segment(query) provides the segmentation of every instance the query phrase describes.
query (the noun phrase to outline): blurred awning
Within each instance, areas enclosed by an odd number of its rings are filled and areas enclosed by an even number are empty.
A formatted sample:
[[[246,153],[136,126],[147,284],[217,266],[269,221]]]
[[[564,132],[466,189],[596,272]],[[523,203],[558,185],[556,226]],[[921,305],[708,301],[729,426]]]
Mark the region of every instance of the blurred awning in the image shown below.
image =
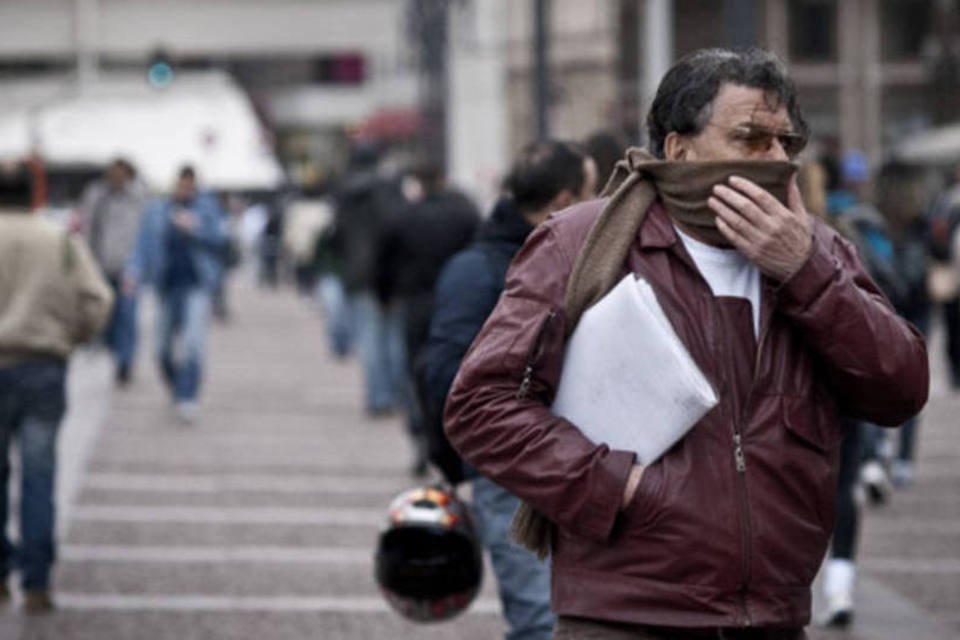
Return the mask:
[[[383,141],[402,140],[412,138],[420,133],[422,121],[420,113],[417,109],[410,107],[385,107],[378,110],[364,120],[350,128],[350,133],[353,137],[362,139]]]
[[[911,135],[909,139],[896,146],[895,151],[896,157],[909,162],[921,164],[960,164],[960,122],[949,125],[930,129]]]
[[[162,90],[151,88],[141,77],[107,78],[80,92],[55,92],[27,104],[5,101],[7,87],[0,85],[0,159],[25,157],[34,142],[44,162],[53,167],[59,165],[106,165],[113,157],[124,156],[132,162],[151,189],[163,192],[171,188],[179,168],[185,164],[194,165],[202,185],[219,190],[255,190],[274,189],[283,183],[283,172],[273,153],[268,136],[257,119],[246,95],[223,73],[180,75],[169,87]]]

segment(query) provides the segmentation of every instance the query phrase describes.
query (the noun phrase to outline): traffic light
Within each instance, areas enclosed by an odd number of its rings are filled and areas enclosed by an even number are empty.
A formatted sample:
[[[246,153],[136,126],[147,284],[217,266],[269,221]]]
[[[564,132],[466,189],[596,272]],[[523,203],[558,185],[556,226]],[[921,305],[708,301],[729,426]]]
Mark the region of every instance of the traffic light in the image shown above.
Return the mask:
[[[164,88],[168,86],[172,83],[174,76],[174,70],[171,62],[168,56],[162,50],[158,50],[152,55],[147,71],[147,80],[150,85],[156,88]]]

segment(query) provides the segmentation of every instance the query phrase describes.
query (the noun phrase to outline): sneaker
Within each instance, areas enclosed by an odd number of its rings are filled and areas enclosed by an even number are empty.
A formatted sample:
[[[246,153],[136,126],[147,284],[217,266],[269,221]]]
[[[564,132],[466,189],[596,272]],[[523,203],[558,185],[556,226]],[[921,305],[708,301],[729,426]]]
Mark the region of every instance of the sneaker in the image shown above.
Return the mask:
[[[834,593],[827,598],[827,607],[820,625],[827,628],[837,628],[844,629],[850,626],[853,621],[854,612],[852,592],[848,591],[843,591]]]
[[[887,472],[881,463],[877,460],[869,460],[862,465],[860,473],[860,482],[863,486],[866,494],[867,501],[874,506],[881,506],[889,502],[892,491],[892,486]]]
[[[198,406],[196,402],[190,401],[182,401],[176,403],[176,415],[179,422],[184,425],[192,425],[196,423],[198,416]]]
[[[852,560],[840,558],[830,558],[824,568],[823,590],[826,607],[823,616],[820,621],[821,626],[831,628],[846,628],[852,623],[854,607],[853,594],[855,585],[856,567]]]
[[[129,365],[118,365],[115,375],[115,381],[117,386],[121,388],[127,387],[131,380],[131,370]]]
[[[50,590],[26,590],[23,596],[23,608],[26,613],[31,614],[41,614],[51,612],[55,607]]]
[[[892,464],[891,474],[893,485],[899,489],[909,488],[913,484],[914,478],[914,468],[913,463],[907,460],[901,460],[897,459]]]

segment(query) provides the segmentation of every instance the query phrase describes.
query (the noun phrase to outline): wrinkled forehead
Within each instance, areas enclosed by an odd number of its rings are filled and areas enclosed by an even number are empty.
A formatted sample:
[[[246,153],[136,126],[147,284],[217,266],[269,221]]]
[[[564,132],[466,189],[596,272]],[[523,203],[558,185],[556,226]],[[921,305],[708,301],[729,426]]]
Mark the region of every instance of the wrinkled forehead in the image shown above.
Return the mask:
[[[755,124],[770,128],[783,129],[792,129],[790,118],[784,101],[774,92],[747,86],[726,83],[721,86],[711,106],[713,116],[711,121],[728,126],[735,126],[747,124]]]

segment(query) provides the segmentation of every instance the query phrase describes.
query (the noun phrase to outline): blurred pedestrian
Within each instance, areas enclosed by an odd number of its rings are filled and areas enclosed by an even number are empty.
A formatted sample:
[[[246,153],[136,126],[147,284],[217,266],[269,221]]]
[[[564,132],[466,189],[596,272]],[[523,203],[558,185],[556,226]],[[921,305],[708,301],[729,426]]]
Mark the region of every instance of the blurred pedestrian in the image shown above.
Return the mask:
[[[442,413],[446,397],[462,359],[502,293],[508,266],[531,231],[552,213],[593,196],[596,179],[591,160],[571,144],[550,140],[530,143],[520,151],[507,180],[508,195],[502,197],[482,225],[477,240],[446,263],[438,281],[428,340],[423,356],[423,397],[431,457],[452,485],[471,479],[473,512],[482,543],[489,552],[508,629],[507,640],[550,639],[555,618],[550,610],[549,565],[509,539],[510,522],[519,505],[518,499],[493,481],[467,469],[445,438],[442,427]]]
[[[178,419],[186,425],[196,421],[198,409],[197,403],[202,379],[207,335],[212,309],[212,300],[223,271],[223,253],[227,240],[218,199],[215,195],[198,189],[196,175],[192,167],[186,166],[179,171],[172,196],[149,204],[139,234],[136,249],[129,263],[129,273],[137,282],[154,286],[158,301],[158,322],[156,339],[158,363],[174,402]]]
[[[503,294],[461,365],[445,406],[445,432],[468,464],[525,501],[519,532],[527,544],[552,553],[552,599],[558,639],[634,637],[803,638],[810,614],[810,586],[825,552],[832,525],[835,465],[842,433],[837,407],[858,418],[893,426],[920,410],[929,385],[924,339],[897,315],[866,274],[851,245],[806,212],[789,162],[803,149],[808,131],[783,63],[767,51],[698,50],[677,62],[661,81],[647,121],[652,156],[632,149],[616,196],[571,207],[535,229],[511,266]],[[664,453],[639,465],[636,453],[589,440],[573,423],[550,412],[563,369],[567,336],[577,328],[581,313],[618,283],[645,279],[673,330],[716,393],[718,402]],[[627,364],[610,372],[611,398],[635,388],[634,373]],[[637,429],[644,429],[644,413],[634,414]]]
[[[282,244],[281,239],[283,234],[284,222],[283,212],[278,202],[275,199],[258,207],[256,211],[265,213],[264,223],[260,231],[258,247],[259,257],[259,273],[258,281],[261,286],[273,288],[278,287],[280,275],[280,261],[282,250]]]
[[[930,267],[930,293],[935,304],[942,316],[946,339],[945,343],[949,380],[953,389],[960,389],[960,275],[952,265],[953,261],[959,259],[953,252],[953,241],[960,230],[960,163],[954,169],[951,183],[936,197],[927,212],[932,263]]]
[[[8,571],[18,568],[27,612],[43,612],[54,607],[51,589],[51,571],[55,558],[55,505],[56,439],[66,406],[67,359],[75,347],[103,330],[110,313],[113,294],[83,239],[29,212],[30,186],[13,167],[0,167],[0,310],[0,601],[9,600]],[[15,444],[20,456],[20,540],[16,548],[7,537],[11,445]]]
[[[872,197],[869,164],[861,152],[850,151],[843,155],[838,165],[842,189],[833,189],[830,200],[837,209],[830,213],[835,226],[857,249],[867,271],[887,297],[897,312],[924,334],[927,330],[929,311],[926,283],[927,266],[924,224],[921,217],[923,206],[922,186],[916,171],[898,163],[886,163],[875,179],[876,195]],[[858,485],[871,505],[881,505],[889,501],[891,488],[885,432],[870,421],[845,419],[849,429],[842,445],[838,478],[836,519],[829,558],[824,568],[825,626],[845,627],[853,620],[855,606],[856,556],[859,534]],[[898,435],[900,444],[892,469],[893,480],[902,487],[911,482],[914,438],[918,417],[912,415],[903,424]]]
[[[366,143],[357,143],[352,151],[350,168],[336,194],[335,220],[331,245],[335,259],[340,268],[351,314],[356,326],[355,340],[360,353],[364,379],[366,412],[372,416],[386,415],[403,406],[406,369],[402,319],[398,308],[382,306],[376,294],[376,258],[380,235],[388,218],[402,210],[407,202],[396,179],[381,176],[378,171],[379,155],[376,148]]]
[[[926,202],[925,183],[921,169],[898,162],[888,162],[881,167],[877,180],[877,203],[889,227],[893,249],[894,269],[900,281],[897,289],[886,293],[897,312],[925,335],[929,333],[931,306],[928,284],[930,264],[928,251],[929,237],[924,213]],[[914,478],[915,447],[919,425],[919,416],[913,416],[904,423],[898,433],[891,469],[893,483],[900,488],[911,486]]]
[[[598,196],[612,175],[616,163],[623,158],[627,145],[619,135],[610,131],[601,131],[593,132],[584,142],[583,147],[585,152],[592,160],[596,168],[597,178],[594,182],[595,186],[594,191]]]
[[[427,339],[434,298],[434,288],[441,269],[448,259],[472,240],[480,219],[476,206],[462,193],[446,186],[444,173],[437,165],[424,162],[413,172],[419,186],[420,198],[403,209],[401,213],[386,220],[379,237],[376,259],[376,285],[379,302],[386,308],[397,306],[402,317],[407,370],[405,405],[407,412],[408,430],[414,449],[413,476],[423,476],[427,470],[427,445],[423,423],[423,411],[417,396],[414,369],[418,357]]]
[[[298,293],[305,296],[310,295],[315,291],[317,280],[316,250],[319,237],[325,226],[329,224],[332,214],[328,203],[321,200],[294,200],[287,206],[284,217],[285,223],[283,230],[282,245],[284,254],[292,264]]]
[[[115,362],[115,380],[122,387],[130,381],[137,342],[137,301],[136,288],[125,273],[125,268],[134,248],[146,197],[146,187],[137,177],[135,167],[125,158],[116,158],[107,168],[103,177],[89,184],[84,191],[78,208],[83,232],[95,257],[114,291],[115,302],[112,315],[104,335],[105,342],[113,354]]]

